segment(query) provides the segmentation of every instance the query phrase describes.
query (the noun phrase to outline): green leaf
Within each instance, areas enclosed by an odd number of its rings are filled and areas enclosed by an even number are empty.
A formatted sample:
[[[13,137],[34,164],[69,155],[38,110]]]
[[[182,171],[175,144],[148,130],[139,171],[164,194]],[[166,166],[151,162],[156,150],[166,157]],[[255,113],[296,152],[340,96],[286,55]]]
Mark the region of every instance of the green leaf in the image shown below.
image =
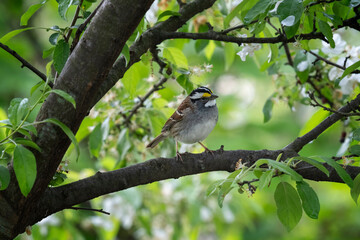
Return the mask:
[[[19,144],[33,148],[40,152],[41,152],[41,150],[39,146],[34,142],[33,141],[22,138],[16,138],[15,141],[18,145]]]
[[[307,157],[297,156],[292,159],[297,160],[298,160],[306,162],[314,166],[323,172],[329,177],[329,171],[319,162],[313,159]]]
[[[204,49],[205,49],[208,44],[209,44],[209,40],[197,40],[195,43],[195,49],[197,53],[199,53]]]
[[[48,119],[43,120],[43,122],[46,122],[54,124],[61,128],[66,135],[67,135],[74,145],[75,146],[76,154],[76,162],[78,159],[80,154],[80,150],[79,145],[72,131],[63,123],[56,119],[52,118],[48,118]]]
[[[0,165],[0,190],[5,190],[9,184],[10,182],[10,175],[9,170],[5,167]]]
[[[269,165],[279,170],[280,171],[289,175],[296,181],[302,181],[303,179],[303,177],[295,171],[289,167],[289,166],[282,162],[278,162],[270,159],[268,159],[268,165]]]
[[[360,128],[358,128],[354,130],[353,133],[352,139],[358,141],[360,141]]]
[[[208,197],[215,193],[217,189],[218,190],[219,189],[219,185],[224,181],[222,180],[218,180],[214,182],[207,188],[206,192],[206,196]]]
[[[293,26],[299,22],[303,13],[304,9],[302,2],[304,1],[300,0],[283,0],[285,1],[281,2],[277,9],[276,13],[279,18],[280,22],[284,23],[287,19],[289,24],[282,24],[288,27]]]
[[[59,73],[61,72],[69,56],[70,52],[70,48],[68,43],[63,39],[62,39],[60,40],[59,40],[54,50],[54,53],[53,58],[55,70]]]
[[[48,57],[52,54],[53,54],[53,53],[55,49],[55,47],[52,47],[48,49],[43,51],[42,59],[43,58],[44,59]],[[30,90],[33,92],[33,89]]]
[[[40,3],[31,5],[23,15],[21,16],[20,23],[21,26],[26,26],[28,24],[28,20],[32,17],[34,13],[44,5],[47,1],[48,0],[46,0]]]
[[[49,184],[49,185],[53,186],[57,186],[63,183],[67,177],[67,175],[61,172],[56,172]]]
[[[57,94],[62,97],[73,105],[74,108],[76,108],[76,103],[73,97],[69,94],[62,90],[58,89],[51,89],[53,90],[49,91]]]
[[[128,129],[126,128],[124,128],[120,133],[118,138],[116,148],[119,154],[119,157],[117,162],[119,162],[123,160],[130,149],[132,145],[129,136]]]
[[[58,38],[60,35],[60,33],[56,32],[58,33],[54,33],[50,35],[49,40],[49,41],[51,45],[55,45],[57,44]]]
[[[127,70],[122,79],[122,82],[126,91],[129,93],[131,98],[135,96],[138,89],[138,83],[143,79],[148,77],[149,72],[149,68],[141,61],[132,65],[129,70]]]
[[[321,157],[327,164],[334,168],[341,179],[351,188],[353,187],[353,181],[349,174],[346,171],[343,167],[342,167],[336,162],[332,159],[327,157]]]
[[[229,69],[233,63],[235,58],[235,49],[232,43],[225,43],[224,49],[225,55],[225,71],[229,70]]]
[[[282,224],[286,227],[289,232],[297,225],[300,220],[302,216],[302,208],[301,204],[300,199],[296,191],[289,183],[285,182],[280,182],[277,186],[274,194],[274,198],[276,203],[277,209],[277,213],[278,217]]]
[[[264,189],[262,188],[268,187],[272,179],[274,171],[273,170],[269,170],[267,171],[261,175],[259,182],[258,188],[260,189],[258,190]]]
[[[355,203],[358,204],[358,199],[360,192],[360,174],[358,174],[355,178],[353,182],[354,184],[352,188],[351,189],[351,196]]]
[[[297,190],[301,199],[303,208],[305,212],[309,217],[314,219],[318,219],[318,215],[320,210],[320,205],[318,197],[316,193],[307,182],[301,181],[296,183]]]
[[[224,27],[226,28],[230,26],[230,22],[235,18],[233,17],[236,17],[241,10],[243,6],[241,3],[239,4],[225,17],[224,22]]]
[[[273,99],[272,101],[273,96],[273,95],[267,99],[265,103],[262,112],[263,110],[264,119],[264,123],[268,122],[271,119],[273,106]]]
[[[250,9],[247,13],[244,19],[244,23],[247,24],[248,24],[254,20],[260,15],[268,11],[269,6],[271,6],[272,2],[271,0],[259,0],[255,5],[255,6]]]
[[[339,78],[342,79],[346,76],[352,73],[352,72],[360,67],[360,61],[358,61],[356,62],[350,66],[345,69],[341,77]]]
[[[313,114],[309,120],[305,123],[304,127],[300,130],[299,135],[300,136],[302,136],[307,133],[311,130],[326,118],[331,114],[329,112],[324,110],[325,109],[319,109],[318,111]]]
[[[8,113],[9,119],[14,128],[19,125],[26,113],[28,112],[29,108],[29,102],[27,98],[22,99],[20,98],[15,98],[11,100],[10,105],[8,109]]]
[[[104,142],[107,138],[109,131],[110,128],[109,123],[110,120],[108,116],[102,123],[97,125],[94,129],[90,135],[89,141],[89,145],[90,151],[93,156],[97,158],[99,157],[99,154]]]
[[[310,72],[310,68],[308,68],[312,65],[307,61],[307,56],[304,51],[298,51],[295,56],[294,61],[294,69],[297,75],[300,79],[301,83],[305,83],[308,79],[309,74]],[[306,62],[308,65],[307,69],[306,69],[303,71],[299,71],[299,69],[298,67],[300,63],[304,63],[302,62]]]
[[[14,30],[6,34],[2,37],[0,38],[0,42],[4,44],[12,38],[21,33],[25,31],[35,29],[39,29],[36,27],[28,27],[30,28],[25,28]]]
[[[157,22],[158,21],[166,16],[180,16],[182,15],[178,12],[168,10],[163,12],[158,16]]]
[[[24,122],[24,126],[23,124],[22,129],[23,129],[34,134],[36,137],[37,135],[37,131],[33,124],[28,122]]]
[[[68,9],[72,4],[73,0],[58,0],[59,5],[58,6],[58,11],[61,17],[65,20],[67,20],[66,18],[66,14],[68,10]]]
[[[174,47],[168,47],[163,50],[163,57],[170,61],[170,62],[175,64],[177,67],[182,68],[188,69],[188,61],[186,57],[183,52],[179,49]]]
[[[333,39],[332,29],[331,28],[327,22],[323,21],[318,19],[317,22],[320,30],[327,39],[328,40],[331,47],[332,48],[336,47],[335,46],[335,43]]]
[[[36,164],[36,160],[32,152],[24,147],[20,145],[17,145],[14,150],[14,156],[13,165],[16,177],[22,194],[26,197],[31,190],[35,181],[37,172]]]
[[[352,154],[359,155],[360,157],[360,145],[354,145],[349,148],[349,152]]]
[[[187,94],[190,94],[191,92],[194,88],[193,84],[190,80],[188,75],[182,74],[178,76],[176,80],[179,84],[182,87],[186,90]]]

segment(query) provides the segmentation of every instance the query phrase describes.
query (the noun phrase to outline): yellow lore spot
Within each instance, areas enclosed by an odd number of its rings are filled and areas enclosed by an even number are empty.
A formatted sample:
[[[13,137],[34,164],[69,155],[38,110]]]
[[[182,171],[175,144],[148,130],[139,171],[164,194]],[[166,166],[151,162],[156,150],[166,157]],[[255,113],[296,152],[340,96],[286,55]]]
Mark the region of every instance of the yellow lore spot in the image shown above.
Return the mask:
[[[201,96],[203,97],[207,98],[205,97],[210,97],[212,95],[208,93],[205,93]]]

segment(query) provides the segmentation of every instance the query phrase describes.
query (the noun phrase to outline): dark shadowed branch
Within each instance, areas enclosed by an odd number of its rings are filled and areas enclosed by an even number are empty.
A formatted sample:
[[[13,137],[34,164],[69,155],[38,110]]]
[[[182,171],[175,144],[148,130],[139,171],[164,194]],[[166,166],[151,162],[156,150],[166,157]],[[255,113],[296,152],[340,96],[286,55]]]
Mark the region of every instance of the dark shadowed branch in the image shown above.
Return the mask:
[[[38,76],[39,76],[45,83],[47,78],[45,74],[44,74],[27,61],[23,58],[15,51],[10,48],[6,45],[0,42],[0,47],[20,61],[22,64],[21,68],[26,67],[29,69]],[[52,82],[48,82],[48,84],[51,88],[53,87],[53,83]]]

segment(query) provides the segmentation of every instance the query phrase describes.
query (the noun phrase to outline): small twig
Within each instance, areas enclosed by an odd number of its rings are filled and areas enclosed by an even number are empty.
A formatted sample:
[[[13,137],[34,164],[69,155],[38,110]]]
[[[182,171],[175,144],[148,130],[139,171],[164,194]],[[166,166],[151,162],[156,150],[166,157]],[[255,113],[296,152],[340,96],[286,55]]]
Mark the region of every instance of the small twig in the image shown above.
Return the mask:
[[[279,31],[281,36],[282,36],[283,40],[283,44],[286,55],[289,65],[295,68],[291,55],[290,50],[288,45],[287,40],[286,34],[284,29],[282,25],[281,28],[282,26],[282,31]]]
[[[158,55],[158,50],[155,45],[155,47],[150,48],[150,51],[153,56],[153,59],[160,67],[159,73],[162,74],[163,69],[168,65],[160,59]]]
[[[94,209],[90,208],[76,207],[69,207],[65,209],[79,210],[83,210],[92,211],[99,212],[105,214],[110,215],[110,213],[105,211],[102,210],[104,209]]]
[[[281,33],[280,29],[279,29],[272,24],[270,18],[265,19],[267,20],[267,22],[277,33],[278,34],[280,35]]]
[[[255,20],[253,21],[248,24],[242,24],[237,26],[231,27],[227,29],[221,31],[220,34],[226,34],[232,31],[237,30],[244,28],[248,28],[250,24],[253,24],[259,21],[257,20]]]
[[[310,105],[316,107],[320,107],[327,111],[338,114],[344,116],[360,116],[360,112],[348,113],[341,112],[327,107],[319,103],[316,99],[314,95],[315,94],[308,92],[310,99],[314,102],[310,102]]]
[[[77,19],[79,18],[79,14],[83,1],[84,0],[80,0],[80,1],[79,5],[78,5],[73,19],[71,23],[70,28],[65,38],[65,41],[68,42],[72,33],[73,28],[72,30],[71,26],[72,28],[76,23]]]
[[[309,8],[316,5],[326,3],[330,3],[338,1],[341,1],[339,0],[319,0],[315,2],[311,2],[308,6],[307,4],[306,8]]]
[[[323,94],[316,84],[312,81],[312,77],[310,76],[309,76],[306,82],[310,84],[311,85],[318,95],[318,96],[327,101],[327,104],[328,102],[330,106],[333,107],[334,105],[334,103],[324,95]]]
[[[342,66],[327,59],[321,56],[310,50],[311,51],[307,51],[318,59],[322,61],[323,61],[328,64],[338,68],[342,70],[344,70],[347,68],[344,66]],[[357,69],[353,71],[352,74],[359,74],[360,72],[360,70],[357,70]]]
[[[98,6],[95,9],[86,19],[79,27],[76,32],[75,37],[71,46],[70,50],[72,51],[75,47],[79,41],[81,33],[83,32],[88,24],[96,14],[101,5],[103,4],[104,0],[102,0]]]
[[[22,64],[21,68],[26,67],[31,70],[31,71],[37,75],[38,75],[45,83],[47,78],[45,74],[40,71],[27,61],[23,58],[15,51],[10,48],[6,45],[0,42],[0,47],[9,53],[21,62]],[[48,85],[52,88],[53,88],[53,84],[52,82],[48,82]]]
[[[129,124],[131,119],[136,113],[139,109],[139,108],[143,106],[144,103],[154,92],[159,90],[163,88],[162,85],[169,79],[164,77],[158,82],[158,83],[153,86],[147,94],[143,97],[141,98],[140,96],[139,99],[140,101],[130,110],[130,114],[125,118],[122,124],[118,125],[118,127],[123,124],[126,125],[128,125]]]

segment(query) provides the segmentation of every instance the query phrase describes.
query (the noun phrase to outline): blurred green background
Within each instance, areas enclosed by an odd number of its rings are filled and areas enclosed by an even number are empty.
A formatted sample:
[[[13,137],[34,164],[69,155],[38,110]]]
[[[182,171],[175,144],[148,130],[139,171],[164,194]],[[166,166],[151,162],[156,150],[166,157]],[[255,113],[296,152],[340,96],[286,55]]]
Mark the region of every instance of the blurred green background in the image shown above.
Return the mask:
[[[16,239],[49,239],[54,240],[77,239],[220,239],[224,240],[243,239],[360,239],[360,211],[351,199],[349,189],[345,184],[309,182],[319,195],[321,207],[318,221],[308,218],[305,214],[296,228],[288,233],[276,217],[276,206],[273,198],[274,188],[279,180],[275,178],[269,189],[257,192],[252,196],[234,191],[226,197],[223,208],[218,208],[216,195],[205,197],[206,188],[213,182],[227,177],[227,173],[215,172],[155,183],[100,197],[82,205],[100,209],[111,213],[110,216],[94,212],[65,210],[47,218],[32,227],[32,236],[22,235]],[[259,72],[259,62],[264,56],[265,52],[261,50],[253,57],[247,57],[247,61],[243,63],[237,55],[230,67],[225,66],[223,49],[217,47],[210,60],[203,54],[196,54],[194,42],[178,40],[166,42],[166,46],[184,45],[183,51],[189,62],[189,67],[208,63],[213,65],[213,71],[191,80],[203,84],[208,84],[220,96],[217,102],[220,112],[219,123],[204,143],[211,149],[217,149],[223,144],[226,150],[245,149],[251,150],[264,149],[280,149],[297,137],[316,109],[296,104],[294,112],[284,103],[280,101],[275,104],[272,119],[264,125],[262,108],[266,100],[274,91],[276,87],[271,77],[265,72]],[[41,80],[27,69],[21,68],[21,64],[8,53],[0,49],[0,111],[6,111],[11,99],[15,97],[30,97],[30,88]],[[47,39],[51,33],[44,30],[25,31],[6,44],[44,72],[49,59],[42,59],[42,51],[51,47]],[[86,136],[81,143],[82,149],[79,162],[72,161],[70,157],[68,178],[65,183],[77,180],[93,174],[98,170],[113,170],[116,160],[110,153],[104,152],[99,160],[89,156]],[[11,0],[1,0],[0,5],[0,37],[12,30],[19,28],[20,16],[30,5],[39,1]],[[305,156],[318,155],[334,156],[342,144],[339,141],[342,128],[338,123],[302,150],[301,154]],[[70,8],[68,21],[61,20],[56,14],[57,6],[55,0],[51,0],[30,20],[30,26],[38,26],[49,27],[55,25],[63,27],[69,25],[76,6]],[[177,94],[181,93],[180,87],[174,82],[168,82],[165,86]],[[150,158],[149,153],[139,157],[134,162]],[[193,151],[202,151],[198,146],[194,146]],[[234,52],[239,51],[239,47],[233,45]],[[91,127],[93,120],[87,119]]]

